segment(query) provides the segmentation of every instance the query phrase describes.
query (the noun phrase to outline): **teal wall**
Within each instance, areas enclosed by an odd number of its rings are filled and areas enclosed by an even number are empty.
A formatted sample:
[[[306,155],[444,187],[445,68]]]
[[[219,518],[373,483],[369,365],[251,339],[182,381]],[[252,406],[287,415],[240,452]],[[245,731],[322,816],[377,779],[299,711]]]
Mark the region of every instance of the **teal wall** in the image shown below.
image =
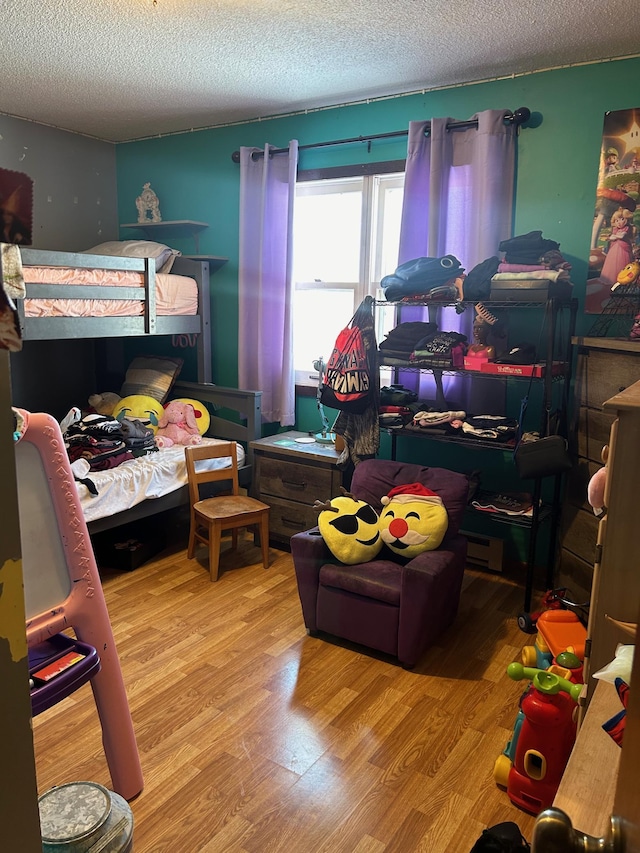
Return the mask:
[[[463,120],[484,109],[529,107],[533,118],[519,135],[514,235],[536,230],[560,243],[563,255],[571,262],[575,295],[582,301],[584,294],[604,115],[606,111],[640,107],[640,59],[636,58],[551,71],[292,116],[117,145],[116,155],[120,222],[135,220],[135,198],[148,180],[160,198],[163,219],[195,219],[211,223],[200,239],[200,251],[229,257],[229,262],[212,279],[213,373],[216,383],[237,385],[237,295],[239,166],[231,161],[231,154],[241,146],[263,146],[265,142],[284,147],[294,137],[302,144],[405,129],[410,121],[442,116]],[[344,164],[402,159],[406,151],[406,137],[397,140],[375,141],[369,149],[363,143],[300,152],[301,170]],[[464,471],[480,466],[471,454],[440,444],[406,440],[401,449],[402,457],[426,464],[446,464]],[[317,429],[319,422],[314,398],[298,400],[298,427],[304,430]],[[503,489],[507,487],[514,468],[509,454],[493,453],[491,465]],[[579,311],[577,333],[585,333],[594,320]],[[389,453],[386,435],[381,446],[382,455]],[[194,247],[187,242],[177,247],[192,252]]]
[[[116,158],[120,223],[136,221],[135,198],[148,180],[160,198],[162,219],[192,219],[210,222],[210,228],[200,236],[200,251],[229,257],[229,262],[212,278],[214,377],[219,384],[237,384],[237,291],[239,166],[231,161],[231,154],[242,145],[262,147],[266,141],[283,147],[294,137],[302,145],[321,141],[405,129],[410,121],[442,115],[464,120],[482,109],[530,107],[533,126],[522,129],[518,145],[517,194],[514,234],[541,229],[546,237],[559,241],[564,255],[573,265],[572,275],[577,296],[582,299],[584,292],[604,112],[640,106],[640,58],[556,70],[507,79],[284,117],[116,145]],[[407,139],[373,142],[369,152],[363,143],[301,152],[300,169],[403,158]],[[315,411],[313,402],[306,400],[299,413],[304,421]],[[578,332],[586,331],[593,319],[579,314]],[[178,248],[193,253],[192,241],[175,241]]]

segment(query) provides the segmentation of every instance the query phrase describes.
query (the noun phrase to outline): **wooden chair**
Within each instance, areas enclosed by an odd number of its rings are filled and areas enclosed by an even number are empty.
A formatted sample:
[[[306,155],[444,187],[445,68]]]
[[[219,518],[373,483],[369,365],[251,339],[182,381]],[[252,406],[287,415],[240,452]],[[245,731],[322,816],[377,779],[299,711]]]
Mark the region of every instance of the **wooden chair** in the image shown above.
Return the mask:
[[[259,536],[264,567],[269,568],[269,506],[259,500],[239,494],[238,469],[235,442],[223,442],[215,444],[198,445],[185,447],[185,454],[188,477],[191,509],[190,533],[187,556],[191,560],[195,554],[196,540],[208,546],[211,582],[218,580],[220,548],[222,531],[232,530],[232,550],[237,549],[238,529],[249,527],[254,528],[254,536]],[[217,496],[201,499],[200,488],[202,484],[225,481],[232,483],[230,492]],[[202,460],[209,460],[224,457],[231,457],[231,467],[216,468],[212,470],[202,470],[196,463]]]

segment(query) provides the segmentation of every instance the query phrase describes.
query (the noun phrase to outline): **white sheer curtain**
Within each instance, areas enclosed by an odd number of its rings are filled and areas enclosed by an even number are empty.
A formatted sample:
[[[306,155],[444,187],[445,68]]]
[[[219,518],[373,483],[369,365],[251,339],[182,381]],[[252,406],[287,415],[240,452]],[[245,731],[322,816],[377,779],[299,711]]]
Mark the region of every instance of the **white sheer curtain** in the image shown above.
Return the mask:
[[[515,169],[516,126],[504,121],[508,110],[488,110],[471,117],[479,123],[477,128],[447,130],[447,125],[456,120],[449,118],[436,118],[429,121],[410,122],[398,264],[421,256],[436,257],[451,254],[458,258],[467,272],[480,262],[497,254],[499,242],[511,236]],[[461,316],[452,307],[439,311],[438,326],[441,331],[461,331],[469,336],[473,318],[468,310]],[[465,380],[445,378],[445,396],[466,404]],[[436,390],[432,379],[421,383],[420,394],[424,397],[432,396]],[[421,319],[420,309],[403,310],[403,319]]]
[[[295,423],[295,389],[292,341],[292,245],[291,236],[299,144],[294,140],[289,143],[288,153],[271,154],[273,146],[265,145],[264,156],[252,157],[259,149],[244,147],[240,148],[240,182],[238,374],[240,386],[262,391],[262,416],[264,421],[288,426]]]

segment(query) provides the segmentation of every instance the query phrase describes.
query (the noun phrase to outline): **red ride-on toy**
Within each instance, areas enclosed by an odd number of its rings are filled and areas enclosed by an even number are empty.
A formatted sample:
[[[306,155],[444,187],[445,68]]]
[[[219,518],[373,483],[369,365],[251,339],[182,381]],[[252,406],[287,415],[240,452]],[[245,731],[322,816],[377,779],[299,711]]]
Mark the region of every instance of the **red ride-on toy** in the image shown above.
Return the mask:
[[[513,680],[531,679],[532,683],[522,697],[513,735],[505,750],[497,759],[494,768],[494,778],[497,784],[505,787],[511,801],[529,813],[536,814],[551,806],[574,743],[576,734],[575,706],[583,685],[573,683],[549,671],[526,667],[519,663],[511,663],[506,671]]]
[[[583,623],[586,623],[588,608],[588,602],[579,604],[573,601],[569,598],[569,591],[566,587],[552,590],[548,590],[543,597],[539,610],[531,613],[525,612],[518,613],[517,624],[521,631],[532,634],[537,632],[536,624],[541,614],[549,610],[565,609],[568,608],[577,611],[578,617]]]

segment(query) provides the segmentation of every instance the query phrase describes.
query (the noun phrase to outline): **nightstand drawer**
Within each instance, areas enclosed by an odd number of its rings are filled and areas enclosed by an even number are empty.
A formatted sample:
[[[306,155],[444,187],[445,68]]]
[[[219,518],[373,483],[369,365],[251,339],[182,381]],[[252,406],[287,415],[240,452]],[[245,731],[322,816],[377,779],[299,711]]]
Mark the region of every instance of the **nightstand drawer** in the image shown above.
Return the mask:
[[[271,458],[259,457],[258,462],[258,480],[260,494],[264,500],[269,494],[310,505],[316,500],[328,500],[336,496],[331,493],[333,481],[332,469],[325,467],[318,467]]]
[[[318,512],[308,505],[263,495],[263,499],[270,505],[269,529],[271,537],[287,542],[295,534],[317,526],[318,520]]]

